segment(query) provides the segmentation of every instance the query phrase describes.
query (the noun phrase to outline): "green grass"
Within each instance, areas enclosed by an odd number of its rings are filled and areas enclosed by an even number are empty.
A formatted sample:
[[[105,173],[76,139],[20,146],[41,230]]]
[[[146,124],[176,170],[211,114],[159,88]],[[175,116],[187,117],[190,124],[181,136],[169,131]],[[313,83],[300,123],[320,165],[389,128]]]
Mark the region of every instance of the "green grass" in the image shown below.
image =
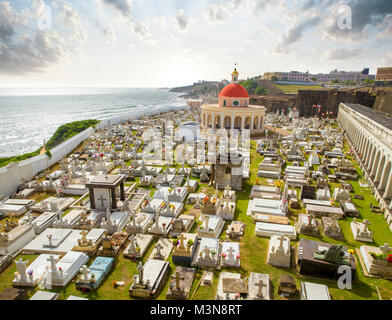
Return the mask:
[[[274,83],[275,86],[282,91],[287,94],[297,94],[299,90],[313,90],[322,89],[323,87],[316,85],[305,85],[287,84],[276,84]]]
[[[377,286],[383,299],[388,300],[392,298],[392,281],[382,279],[366,277],[363,272],[357,256],[357,274],[354,280],[352,290],[342,290],[338,288],[336,281],[306,276],[299,274],[293,263],[290,269],[271,266],[266,263],[267,259],[269,239],[255,236],[255,224],[252,218],[246,214],[251,188],[256,182],[256,178],[259,184],[268,185],[267,179],[257,177],[257,168],[263,157],[256,152],[256,143],[251,141],[251,152],[250,179],[244,182],[244,190],[237,193],[237,203],[235,215],[235,220],[239,220],[246,224],[245,233],[240,242],[241,262],[241,268],[224,268],[220,271],[240,273],[243,278],[249,277],[250,272],[266,273],[270,275],[274,299],[282,299],[277,293],[279,277],[287,273],[295,277],[298,289],[302,280],[327,285],[333,300],[378,300]],[[61,293],[61,299],[66,299],[70,294],[100,300],[130,300],[128,290],[136,273],[137,263],[125,258],[121,255],[116,260],[114,268],[97,291],[90,293],[81,293],[72,282],[62,289],[51,290]],[[369,204],[377,202],[368,188],[360,188],[358,182],[350,181],[353,186],[355,194],[360,194],[364,195],[364,200],[352,199],[360,212],[362,218],[368,219],[371,223],[370,228],[374,233],[374,241],[373,245],[377,246],[387,242],[391,243],[391,233],[382,215],[371,212]],[[346,218],[339,221],[344,237],[344,241],[338,241],[321,235],[317,237],[305,236],[300,233],[299,238],[304,238],[331,243],[340,243],[350,248],[359,248],[363,243],[354,240],[350,227],[351,218]],[[197,287],[202,275],[202,271],[198,269],[190,294],[196,300],[214,300],[220,272],[215,270],[212,287],[202,286]],[[10,286],[16,268],[14,263],[0,274],[0,291]],[[305,212],[304,208],[289,211],[290,222],[293,226],[299,213]],[[169,284],[168,280],[156,299],[164,300]],[[154,241],[142,259],[144,263],[152,251],[156,242]],[[113,281],[124,281],[125,285],[115,289],[112,284]],[[170,256],[168,260],[170,264],[172,276],[176,266]],[[359,179],[363,179],[363,175],[355,159],[353,162],[360,176]],[[213,190],[206,184],[200,184],[199,191],[206,188]],[[291,246],[295,248],[300,240],[291,241]],[[340,184],[334,183],[330,184],[332,191]],[[185,214],[193,205],[185,204]],[[21,256],[32,261],[37,256]],[[35,288],[29,292],[29,297],[39,289]],[[45,195],[39,194],[36,199],[42,199]],[[191,231],[196,233],[196,223]],[[222,232],[220,239],[225,238]],[[90,265],[93,259],[89,261]],[[297,191],[299,195],[299,187]]]
[[[94,126],[100,121],[91,119],[89,120],[77,121],[66,124],[59,127],[53,135],[47,142],[45,145],[46,149],[49,150],[60,144],[70,138],[90,127]],[[11,157],[6,157],[0,158],[0,167],[4,167],[13,162],[22,161],[40,154],[41,148],[33,152]]]

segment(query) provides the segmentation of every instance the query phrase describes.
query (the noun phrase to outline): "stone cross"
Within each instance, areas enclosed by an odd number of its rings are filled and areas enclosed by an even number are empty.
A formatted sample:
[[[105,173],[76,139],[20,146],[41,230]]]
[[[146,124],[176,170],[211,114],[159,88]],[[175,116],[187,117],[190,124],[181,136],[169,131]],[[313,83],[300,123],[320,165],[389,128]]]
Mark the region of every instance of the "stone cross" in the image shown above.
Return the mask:
[[[135,210],[131,210],[131,214],[133,225],[136,226],[136,219]]]
[[[185,249],[184,242],[185,239],[186,241],[186,237],[181,233],[178,237],[179,242],[180,240],[179,248],[184,249]]]
[[[263,287],[267,287],[267,286],[262,279],[259,279],[258,283],[257,281],[255,285],[258,287],[258,291],[257,296],[261,298],[262,296],[263,298],[263,292],[262,294]]]
[[[83,278],[86,280],[90,279],[89,278],[88,274],[90,270],[88,269],[86,265],[83,265],[81,269],[80,268],[80,272],[83,274]]]
[[[384,255],[391,251],[392,249],[392,248],[390,248],[388,243],[386,243],[382,246],[380,246],[380,248],[382,251]]]
[[[202,251],[204,254],[204,258],[206,259],[208,258],[209,260],[210,256],[210,250],[206,245]]]
[[[234,259],[234,255],[235,251],[233,248],[234,247],[229,247],[228,252],[228,257],[231,261],[232,260]]]
[[[101,207],[104,207],[104,201],[107,200],[107,199],[102,196],[104,195],[101,195],[100,198],[96,199],[100,201],[101,201]]]
[[[134,254],[136,251],[135,242],[136,240],[134,235],[131,235],[130,238],[130,242],[129,249],[128,251],[132,254]]]
[[[83,244],[84,244],[88,242],[86,237],[88,233],[86,230],[82,230],[80,233],[81,237],[82,235],[81,242]]]
[[[363,232],[368,232],[368,225],[370,224],[368,220],[366,219],[364,219],[362,223],[363,223]]]
[[[111,214],[111,212],[109,208],[107,208],[106,213],[106,219],[107,225],[112,225]]]
[[[285,239],[284,235],[283,234],[279,236],[278,239],[280,243],[279,244],[278,250],[279,249],[283,249],[283,243]]]
[[[159,243],[158,242],[155,248],[156,248],[156,254],[155,256],[159,258],[163,257],[162,256],[161,249],[163,249],[163,246]]]
[[[139,262],[137,269],[137,270],[139,273],[139,283],[142,284],[143,284],[143,280],[144,270],[142,263],[143,262]]]
[[[205,215],[204,218],[205,229],[208,231],[209,231],[209,218],[211,218],[207,215]]]
[[[176,271],[174,276],[172,276],[172,279],[175,279],[175,285],[177,290],[181,290],[180,285],[180,280],[185,280],[185,277],[180,275],[180,272]]]
[[[56,264],[55,266],[56,261],[53,255],[50,255],[48,259],[46,260],[49,262],[50,262],[51,271],[55,271],[57,270],[56,268]]]
[[[27,264],[29,261],[30,260],[23,261],[21,257],[19,260],[15,261],[18,272],[20,276],[20,278],[23,282],[26,278],[26,274]]]

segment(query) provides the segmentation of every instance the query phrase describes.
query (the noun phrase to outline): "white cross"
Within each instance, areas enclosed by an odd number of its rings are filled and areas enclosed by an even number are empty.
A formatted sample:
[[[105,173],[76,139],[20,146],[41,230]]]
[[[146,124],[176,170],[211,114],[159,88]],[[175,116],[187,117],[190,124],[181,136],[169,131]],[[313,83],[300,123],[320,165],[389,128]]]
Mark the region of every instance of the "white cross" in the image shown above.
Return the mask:
[[[380,248],[382,251],[384,255],[391,251],[392,249],[392,248],[390,248],[388,243],[386,243],[382,246],[380,246]]]
[[[279,249],[283,249],[283,243],[285,240],[285,238],[283,234],[279,236],[278,239],[280,241],[279,245]]]

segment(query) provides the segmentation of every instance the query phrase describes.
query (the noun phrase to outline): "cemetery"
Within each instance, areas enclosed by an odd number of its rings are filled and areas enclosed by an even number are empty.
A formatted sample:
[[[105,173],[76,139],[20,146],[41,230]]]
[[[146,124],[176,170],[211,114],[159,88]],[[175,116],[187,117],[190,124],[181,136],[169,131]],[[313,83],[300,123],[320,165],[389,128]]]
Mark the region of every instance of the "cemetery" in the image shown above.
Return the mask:
[[[25,299],[106,299],[136,299],[277,300],[286,299],[319,300],[392,299],[392,253],[389,247],[392,220],[389,208],[373,194],[374,188],[365,173],[362,160],[336,120],[312,118],[289,119],[285,114],[269,113],[264,120],[269,132],[251,138],[249,146],[241,149],[238,163],[230,163],[231,158],[222,153],[218,143],[216,150],[200,149],[195,142],[173,141],[173,148],[193,149],[200,158],[170,162],[166,159],[154,159],[148,147],[149,141],[154,141],[154,134],[148,131],[152,124],[168,137],[183,121],[197,121],[197,114],[185,110],[100,126],[89,138],[62,160],[23,184],[16,193],[0,200],[0,292],[14,288],[27,290],[25,295],[15,291],[8,294]],[[348,266],[352,272],[353,290],[341,290],[336,286],[337,270],[340,265]],[[209,136],[218,137],[210,128],[200,131],[198,138],[203,144]],[[162,129],[167,118],[174,122],[168,133]],[[217,153],[217,164],[212,164],[207,158]],[[277,125],[286,135],[275,132]]]

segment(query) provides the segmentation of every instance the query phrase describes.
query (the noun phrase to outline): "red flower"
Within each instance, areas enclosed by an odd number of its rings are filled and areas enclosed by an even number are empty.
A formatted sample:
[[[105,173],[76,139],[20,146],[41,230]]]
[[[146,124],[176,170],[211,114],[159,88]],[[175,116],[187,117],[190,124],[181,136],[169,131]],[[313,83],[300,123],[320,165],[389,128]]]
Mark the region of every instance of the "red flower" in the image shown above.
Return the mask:
[[[100,157],[103,157],[104,156],[102,152],[100,155]]]
[[[392,263],[392,254],[389,254],[387,257],[388,262],[391,263]]]

